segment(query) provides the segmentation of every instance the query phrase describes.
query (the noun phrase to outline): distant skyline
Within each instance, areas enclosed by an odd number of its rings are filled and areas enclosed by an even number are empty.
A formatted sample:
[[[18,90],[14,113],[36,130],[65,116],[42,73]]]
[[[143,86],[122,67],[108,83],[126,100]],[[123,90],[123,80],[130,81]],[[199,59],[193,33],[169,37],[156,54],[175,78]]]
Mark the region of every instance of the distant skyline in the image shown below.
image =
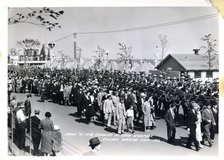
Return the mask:
[[[89,32],[122,30],[127,29],[160,24],[184,20],[211,14],[218,13],[213,7],[88,7],[68,7],[66,8],[51,8],[57,11],[63,10],[64,14],[59,18],[58,22],[61,24],[62,28],[53,29],[50,33],[46,28],[28,24],[19,24],[9,25],[8,29],[9,45],[9,49],[16,46],[15,45],[17,41],[27,38],[38,39],[42,44],[45,43],[54,41],[72,33],[81,32]],[[206,44],[200,39],[207,34],[212,34],[212,37],[218,40],[218,16],[210,18],[194,21],[178,24],[131,31],[100,34],[78,34],[76,38],[77,45],[82,49],[82,57],[89,58],[97,54],[94,51],[98,45],[109,51],[109,58],[116,58],[119,51],[119,42],[128,46],[132,46],[132,52],[133,58],[139,58],[154,59],[156,52],[159,52],[156,46],[160,46],[159,35],[167,35],[169,49],[166,54],[193,54],[193,49]],[[73,35],[67,38],[56,42],[56,45],[53,51],[58,57],[61,50],[66,55],[73,57],[74,47],[73,45],[74,41]],[[25,8],[13,8],[9,10],[9,17],[18,12],[24,12]],[[198,53],[202,54],[203,50]]]

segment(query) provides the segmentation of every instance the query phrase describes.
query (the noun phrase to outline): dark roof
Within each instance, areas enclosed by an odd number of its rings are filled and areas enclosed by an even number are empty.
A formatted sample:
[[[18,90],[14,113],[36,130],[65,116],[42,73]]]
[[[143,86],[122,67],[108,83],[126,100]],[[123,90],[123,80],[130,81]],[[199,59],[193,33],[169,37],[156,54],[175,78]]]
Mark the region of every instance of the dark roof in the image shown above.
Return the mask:
[[[187,70],[208,70],[208,56],[205,54],[197,54],[199,55],[193,54],[170,54],[160,62],[156,67],[157,69],[160,66],[170,57],[174,58],[177,62]],[[212,61],[211,70],[218,70],[219,68],[218,59],[218,55],[214,55],[214,60]]]

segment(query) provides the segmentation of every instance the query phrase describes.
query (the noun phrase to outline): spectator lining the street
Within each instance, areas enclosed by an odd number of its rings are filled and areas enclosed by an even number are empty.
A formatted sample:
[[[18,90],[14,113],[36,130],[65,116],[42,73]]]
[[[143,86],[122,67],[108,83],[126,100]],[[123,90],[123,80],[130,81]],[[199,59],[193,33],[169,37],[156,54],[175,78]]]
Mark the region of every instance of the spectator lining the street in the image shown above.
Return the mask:
[[[62,141],[63,143],[62,135],[60,129],[58,125],[54,125],[53,138],[52,140],[53,146],[52,148],[53,156],[60,156],[60,152],[62,149]]]
[[[91,138],[89,141],[90,144],[88,145],[92,148],[91,149],[90,151],[83,154],[85,156],[99,156],[99,151],[101,147],[101,143],[98,137],[93,137],[95,138]]]
[[[44,153],[45,156],[50,156],[50,155],[52,152],[52,145],[53,131],[54,127],[53,122],[50,118],[51,117],[51,113],[50,112],[46,112],[45,115],[45,119],[42,120],[40,126],[41,130],[42,128],[41,137],[41,152]]]

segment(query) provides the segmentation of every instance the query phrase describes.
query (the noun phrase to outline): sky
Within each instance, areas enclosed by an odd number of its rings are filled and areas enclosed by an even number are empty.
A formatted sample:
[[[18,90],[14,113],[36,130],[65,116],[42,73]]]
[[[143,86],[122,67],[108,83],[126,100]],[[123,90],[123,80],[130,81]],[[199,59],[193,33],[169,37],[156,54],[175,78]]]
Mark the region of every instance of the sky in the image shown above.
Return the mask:
[[[9,49],[16,46],[17,41],[27,38],[38,39],[42,44],[54,41],[72,33],[81,32],[110,31],[126,29],[178,21],[217,13],[215,9],[211,7],[88,7],[69,7],[65,8],[50,8],[56,11],[64,10],[64,14],[57,20],[62,27],[63,28],[57,28],[49,32],[46,28],[30,24],[19,24],[9,25],[8,32],[9,41],[8,43]],[[218,40],[218,17],[214,17],[180,24],[131,31],[100,34],[78,34],[76,38],[77,45],[82,49],[82,57],[89,58],[96,55],[95,51],[98,45],[99,45],[109,52],[109,58],[117,58],[117,54],[119,51],[119,43],[125,44],[127,46],[132,46],[132,53],[133,58],[151,59],[155,58],[156,53],[160,53],[160,49],[156,48],[156,46],[160,46],[159,35],[167,35],[168,45],[166,54],[193,54],[193,48],[199,48],[206,43],[201,40],[204,35],[211,34],[213,38]],[[74,51],[74,39],[72,35],[67,38],[56,42],[56,46],[52,49],[54,54],[59,55],[59,51],[61,51],[66,55],[73,57]],[[27,8],[10,8],[8,12],[9,17],[19,12],[23,12],[27,10]],[[202,49],[199,53],[205,53]]]

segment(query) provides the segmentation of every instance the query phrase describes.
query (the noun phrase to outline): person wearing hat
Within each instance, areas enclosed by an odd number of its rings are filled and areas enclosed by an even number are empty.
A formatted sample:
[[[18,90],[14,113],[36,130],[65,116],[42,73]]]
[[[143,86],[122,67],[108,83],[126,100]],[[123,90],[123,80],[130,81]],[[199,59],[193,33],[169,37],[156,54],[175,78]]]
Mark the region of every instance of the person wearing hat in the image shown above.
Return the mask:
[[[101,143],[98,137],[94,137],[90,139],[89,142],[90,144],[88,145],[92,148],[91,149],[90,151],[83,154],[85,156],[98,156],[99,154],[98,153],[101,146],[100,143],[101,145]]]
[[[31,117],[30,118],[31,126],[30,124],[31,130],[31,135],[33,144],[34,154],[35,155],[37,155],[38,157],[39,153],[39,148],[41,137],[41,129],[39,128],[41,120],[40,122],[40,120],[39,116],[40,110],[36,110],[36,108],[34,112],[35,114],[35,115]]]
[[[27,94],[27,98],[24,103],[25,108],[25,112],[26,116],[28,116],[30,119],[31,111],[31,105],[30,98],[33,96],[31,94]]]
[[[8,134],[14,133],[12,132],[11,132],[14,128],[15,130],[15,118],[16,120],[15,111],[16,113],[15,109],[17,106],[16,96],[14,95],[13,95],[11,100],[8,106],[8,127],[11,128],[11,129],[10,133]]]
[[[198,121],[197,112],[197,106],[192,104],[191,102],[190,107],[191,108],[188,112],[188,117],[187,115],[188,119],[187,121],[188,123],[188,129],[190,132],[186,146],[187,148],[191,149],[192,142],[194,142],[196,150],[197,151],[199,151],[199,143],[196,138],[196,122]]]
[[[120,100],[118,91],[113,91],[112,99],[113,103],[113,111],[112,109],[113,117],[113,123],[115,127],[116,125],[116,121],[118,118],[117,117],[117,113],[116,112],[118,104]]]
[[[99,88],[99,91],[97,95],[97,101],[98,107],[100,114],[100,121],[103,122],[104,120],[103,106],[106,94],[106,92],[101,88]]]
[[[144,118],[144,132],[149,131],[149,127],[152,128],[153,122],[152,114],[152,110],[151,110],[153,106],[153,101],[151,96],[147,96],[145,99],[145,101],[142,106],[142,111],[144,116],[143,120]]]
[[[211,140],[210,133],[211,135],[211,126],[213,125],[215,126],[216,124],[214,118],[214,116],[211,110],[211,104],[210,100],[206,100],[204,108],[202,112],[202,126],[204,134],[203,135],[203,139],[202,144],[204,144],[206,140],[207,142],[208,140],[209,146],[210,148],[213,144]]]
[[[25,143],[26,137],[25,139],[26,123],[26,117],[24,113],[24,107],[23,102],[18,102],[17,105],[18,110],[14,113],[16,113],[16,121],[17,119],[15,126],[16,124],[15,128],[16,126],[16,139],[18,143],[18,148],[21,149],[25,149]]]
[[[120,135],[124,133],[124,127],[126,122],[125,117],[126,119],[126,111],[124,101],[124,99],[121,99],[120,102],[119,101],[116,105],[116,114],[117,114],[116,116],[118,120],[118,134],[120,134]]]
[[[85,96],[83,87],[79,86],[81,87],[78,87],[77,96],[76,94],[77,101],[76,99],[77,107],[77,117],[80,118],[81,118],[83,109],[84,109]]]
[[[196,138],[199,143],[199,148],[203,148],[203,145],[201,143],[202,139],[201,124],[202,120],[201,116],[200,105],[197,103],[193,101],[192,104],[193,105],[195,105],[197,115],[197,119],[198,119],[196,122]]]
[[[42,131],[41,134],[41,152],[44,153],[45,156],[49,156],[52,151],[52,139],[54,127],[53,121],[50,119],[51,115],[51,113],[50,112],[46,112],[45,115],[45,119],[41,120],[40,127]]]
[[[176,132],[175,117],[175,109],[176,107],[174,103],[173,102],[170,106],[170,107],[167,111],[164,117],[165,121],[166,121],[167,129],[167,136],[168,140],[167,142],[172,144],[173,143],[174,143]]]
[[[104,102],[103,108],[104,116],[104,120],[105,120],[104,124],[107,123],[107,127],[109,127],[110,129],[111,125],[111,120],[112,116],[113,104],[112,98],[110,94],[109,95],[108,93],[107,98]]]

